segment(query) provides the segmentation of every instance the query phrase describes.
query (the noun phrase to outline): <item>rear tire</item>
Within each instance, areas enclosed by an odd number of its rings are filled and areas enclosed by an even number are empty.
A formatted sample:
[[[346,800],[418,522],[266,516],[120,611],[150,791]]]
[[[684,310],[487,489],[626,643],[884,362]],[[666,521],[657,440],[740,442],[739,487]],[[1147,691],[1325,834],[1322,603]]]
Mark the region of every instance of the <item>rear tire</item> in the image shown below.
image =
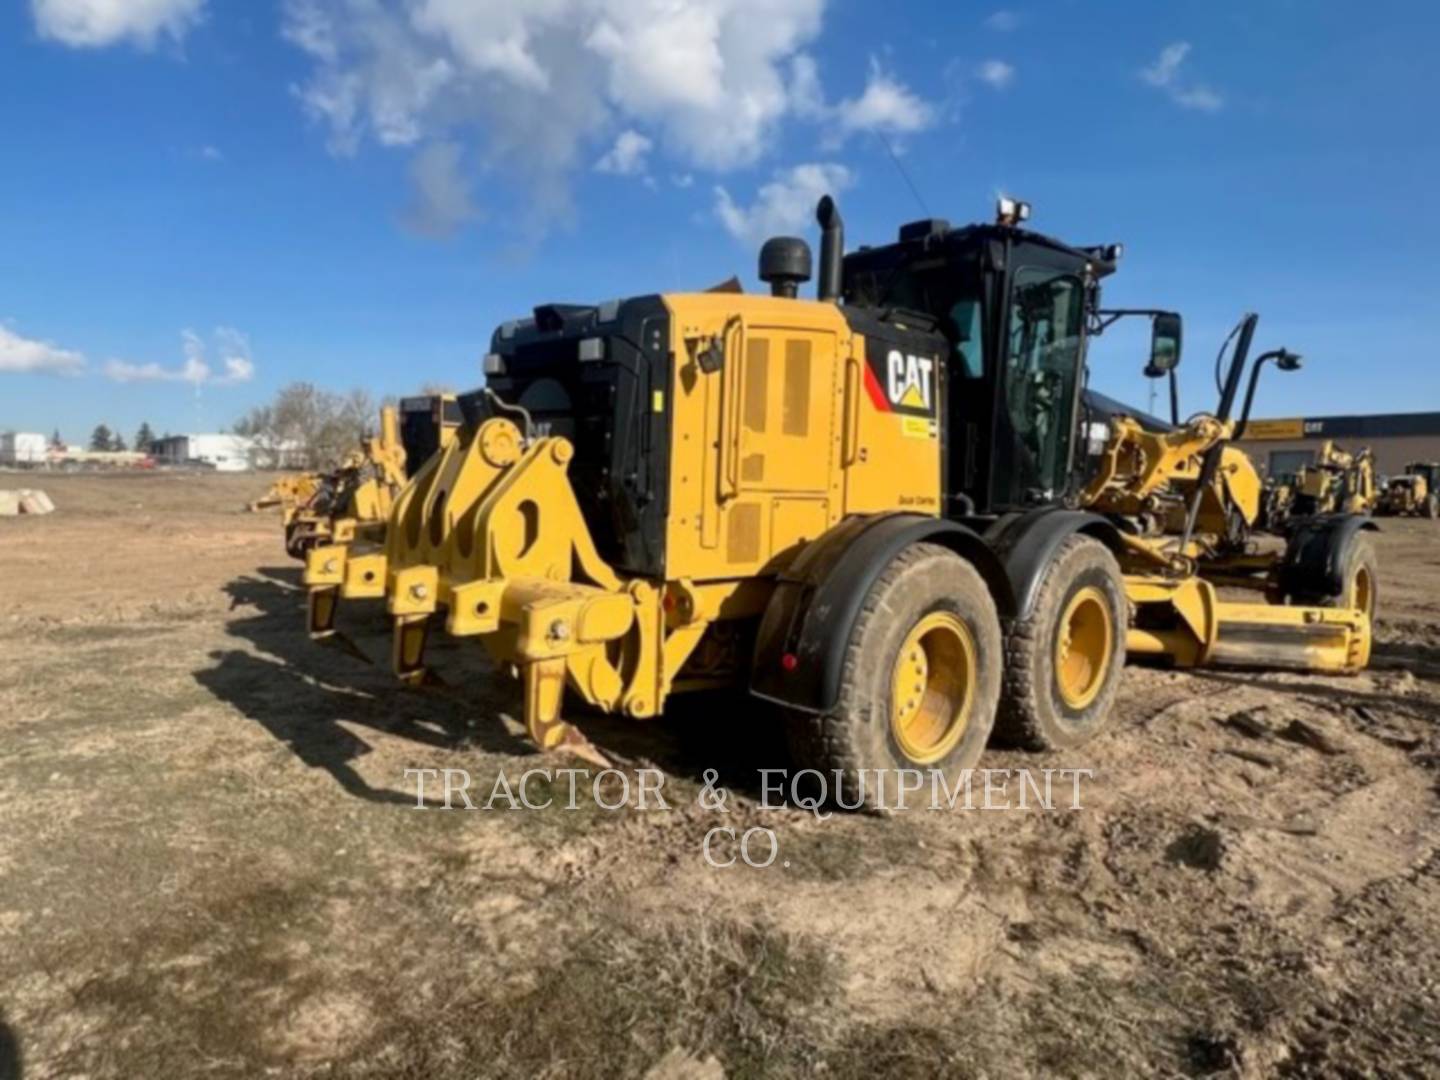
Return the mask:
[[[870,589],[847,645],[839,697],[834,708],[824,715],[788,711],[787,735],[796,764],[823,772],[832,793],[839,789],[847,807],[859,800],[870,810],[896,809],[897,770],[931,770],[943,774],[952,791],[962,772],[974,766],[989,741],[999,700],[1003,652],[998,614],[989,590],[974,567],[946,547],[919,542],[900,552]],[[923,805],[929,783],[911,798],[911,805]],[[879,787],[878,770],[890,773]]]
[[[1077,535],[1067,538],[1045,571],[1030,615],[1013,623],[1007,635],[1004,691],[995,731],[1004,742],[1039,751],[1075,748],[1096,736],[1110,718],[1124,666],[1129,606],[1119,565],[1111,551],[1092,537]]]

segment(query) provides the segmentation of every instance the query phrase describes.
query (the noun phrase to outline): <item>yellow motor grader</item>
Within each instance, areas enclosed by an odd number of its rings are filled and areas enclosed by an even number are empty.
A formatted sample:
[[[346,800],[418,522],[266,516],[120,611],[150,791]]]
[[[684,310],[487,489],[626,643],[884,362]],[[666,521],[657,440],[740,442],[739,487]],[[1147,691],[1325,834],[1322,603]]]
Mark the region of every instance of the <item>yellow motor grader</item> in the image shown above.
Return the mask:
[[[394,621],[393,664],[402,679],[422,678],[428,634],[472,638],[524,684],[524,724],[542,748],[578,740],[560,717],[568,693],[605,712],[653,718],[680,692],[734,686],[778,707],[797,758],[875,803],[862,778],[873,769],[937,769],[953,781],[997,733],[1031,747],[1075,747],[1108,719],[1127,651],[1183,664],[1276,665],[1341,674],[1368,663],[1375,567],[1356,516],[1317,517],[1275,557],[1249,551],[1237,521],[1255,516],[1259,486],[1230,451],[1231,416],[1255,324],[1247,319],[1217,415],[1171,430],[1151,430],[1086,393],[1086,341],[1105,327],[1099,281],[1117,268],[1119,246],[1075,247],[1021,227],[1029,208],[1005,199],[996,223],[958,228],[934,219],[902,226],[897,242],[844,253],[841,215],[827,196],[817,210],[821,239],[816,300],[797,296],[812,270],[809,245],[783,236],[763,245],[759,275],[772,294],[674,293],[583,305],[546,304],[495,331],[483,390],[461,395],[459,435],[418,470],[395,500],[385,537],[383,585],[311,577],[319,552],[309,560],[311,631],[333,634],[336,595],[384,595]],[[1180,355],[1180,317],[1152,312],[1151,371],[1172,370]],[[1258,591],[1256,603],[1232,604],[1218,590],[1237,583]]]
[[[285,512],[286,551],[304,562],[312,551],[382,541],[395,496],[408,479],[407,461],[418,465],[452,436],[459,423],[453,395],[403,399],[398,408],[388,405],[381,408],[379,432],[367,437],[330,472],[316,475],[310,496]],[[326,556],[345,558],[343,549]]]
[[[296,513],[313,499],[319,488],[322,478],[320,474],[308,472],[283,475],[276,479],[264,495],[246,505],[246,509],[253,513],[276,507],[280,507],[284,526],[288,526]]]
[[[1297,474],[1290,515],[1298,517],[1341,512],[1365,514],[1374,511],[1378,497],[1376,485],[1373,454],[1368,447],[1352,453],[1342,450],[1328,440],[1322,444],[1313,462],[1302,467]]]
[[[1368,661],[1368,632],[1360,632],[1355,615],[1371,620],[1376,611],[1378,567],[1372,545],[1360,534],[1375,527],[1357,514],[1330,515],[1292,523],[1286,548],[1279,551],[1259,538],[1265,530],[1264,486],[1252,461],[1233,441],[1243,435],[1261,370],[1271,360],[1283,371],[1299,370],[1301,358],[1283,349],[1266,353],[1255,360],[1242,415],[1236,423],[1228,420],[1258,318],[1252,313],[1236,327],[1240,340],[1217,415],[1200,414],[1182,425],[1155,430],[1124,414],[1112,420],[1112,435],[1082,498],[1082,504],[1120,526],[1125,550],[1119,557],[1135,612],[1127,646],[1132,655],[1163,656],[1182,666],[1221,664],[1313,670],[1356,671]],[[1172,602],[1178,610],[1205,611],[1219,632],[1212,637],[1172,624],[1153,635],[1146,630],[1154,611],[1143,600],[1154,588],[1140,579],[1158,571],[1172,579]],[[1338,560],[1329,585],[1318,586],[1298,569],[1320,555]],[[1257,592],[1259,602],[1239,603],[1220,599],[1220,588]]]
[[[308,590],[313,630],[333,624],[335,606],[342,593],[349,598],[378,598],[384,596],[386,535],[396,499],[413,473],[455,439],[460,419],[455,395],[444,394],[402,399],[398,407],[382,408],[380,434],[366,439],[326,481],[326,485],[287,532],[287,549],[305,562],[304,582]]]
[[[1433,520],[1440,517],[1440,463],[1414,462],[1406,465],[1403,475],[1390,478],[1379,498],[1375,513],[1379,516],[1421,516]]]

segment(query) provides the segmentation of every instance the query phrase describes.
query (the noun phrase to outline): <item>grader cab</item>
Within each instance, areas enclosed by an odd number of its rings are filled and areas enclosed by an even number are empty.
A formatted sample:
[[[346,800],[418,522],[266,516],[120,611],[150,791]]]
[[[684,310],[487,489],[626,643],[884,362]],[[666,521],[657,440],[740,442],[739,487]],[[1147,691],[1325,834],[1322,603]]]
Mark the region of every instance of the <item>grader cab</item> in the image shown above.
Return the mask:
[[[1029,207],[1004,200],[997,223],[956,228],[936,219],[903,226],[896,243],[844,253],[841,215],[827,197],[816,213],[822,231],[816,300],[798,298],[813,262],[804,240],[777,237],[762,248],[759,272],[772,294],[674,293],[583,305],[547,304],[495,331],[483,390],[461,396],[458,436],[423,465],[395,500],[368,596],[383,593],[394,621],[393,666],[407,681],[422,678],[429,634],[473,638],[523,683],[525,725],[539,746],[584,745],[561,717],[567,694],[605,712],[652,718],[682,691],[733,686],[777,707],[797,757],[874,804],[863,777],[877,769],[932,767],[952,776],[977,760],[995,730],[1030,747],[1077,746],[1108,719],[1127,650],[1181,664],[1270,664],[1332,672],[1358,671],[1368,660],[1374,565],[1353,518],[1326,518],[1277,557],[1252,552],[1243,532],[1258,511],[1258,484],[1226,446],[1237,425],[1230,418],[1255,321],[1249,320],[1218,415],[1160,435],[1085,393],[1087,339],[1104,327],[1099,282],[1116,268],[1119,247],[1074,247],[1021,228]],[[1179,317],[1153,312],[1152,371],[1171,371],[1180,358]],[[333,633],[336,580],[308,573],[312,632]],[[1222,602],[1217,592],[1234,577],[1263,594],[1253,605]]]

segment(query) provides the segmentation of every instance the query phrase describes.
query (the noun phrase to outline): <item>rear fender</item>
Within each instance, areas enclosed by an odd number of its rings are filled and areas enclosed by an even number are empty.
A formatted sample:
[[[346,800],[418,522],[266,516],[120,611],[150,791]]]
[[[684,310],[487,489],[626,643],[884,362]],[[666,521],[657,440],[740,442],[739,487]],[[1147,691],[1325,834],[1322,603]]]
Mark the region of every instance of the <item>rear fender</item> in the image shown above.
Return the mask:
[[[1351,546],[1362,532],[1376,532],[1380,529],[1369,517],[1346,513],[1317,516],[1299,521],[1290,532],[1284,558],[1279,569],[1279,587],[1284,596],[1338,597],[1344,590],[1344,572]]]
[[[1103,543],[1119,556],[1124,548],[1117,527],[1103,516],[1089,512],[1052,508],[1043,508],[1000,518],[985,532],[985,539],[1003,565],[1015,600],[1013,610],[1008,613],[1002,609],[1002,614],[1021,620],[1031,613],[1044,573],[1065,541],[1075,534],[1089,535]]]
[[[834,707],[839,697],[845,653],[869,590],[894,558],[911,543],[928,542],[951,548],[972,564],[986,581],[1002,615],[1014,610],[1014,598],[1003,566],[978,532],[957,522],[904,513],[849,517],[807,547],[779,578],[760,623],[749,685],[754,696],[809,712],[824,712]]]

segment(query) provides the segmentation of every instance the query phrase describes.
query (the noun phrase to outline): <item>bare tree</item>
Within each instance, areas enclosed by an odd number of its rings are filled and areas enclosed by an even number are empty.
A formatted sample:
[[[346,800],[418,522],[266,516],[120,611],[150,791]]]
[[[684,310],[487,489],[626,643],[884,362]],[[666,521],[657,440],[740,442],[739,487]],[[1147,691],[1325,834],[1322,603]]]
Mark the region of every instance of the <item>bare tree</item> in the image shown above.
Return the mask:
[[[370,392],[357,388],[343,395],[324,390],[309,382],[296,382],[281,388],[271,403],[253,408],[234,425],[234,433],[252,438],[255,444],[254,457],[257,467],[275,467],[300,461],[306,468],[323,469],[333,467],[376,427],[376,404]]]

